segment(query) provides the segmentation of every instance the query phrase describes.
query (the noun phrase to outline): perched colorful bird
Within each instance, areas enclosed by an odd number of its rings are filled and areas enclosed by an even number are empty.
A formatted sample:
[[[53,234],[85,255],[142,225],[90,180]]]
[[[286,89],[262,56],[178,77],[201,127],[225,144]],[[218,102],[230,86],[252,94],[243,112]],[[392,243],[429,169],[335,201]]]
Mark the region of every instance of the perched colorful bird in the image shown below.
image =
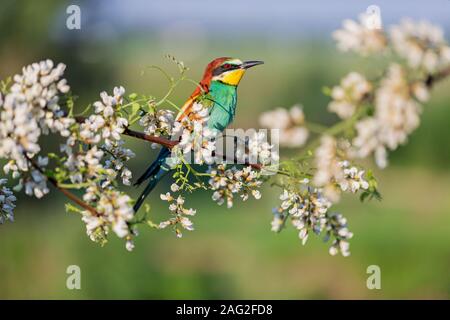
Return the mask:
[[[193,110],[194,103],[199,101],[206,94],[211,103],[209,107],[209,116],[207,126],[212,129],[222,131],[233,121],[237,102],[237,87],[246,70],[251,67],[264,63],[261,61],[242,61],[238,59],[223,57],[212,61],[207,66],[200,84],[185,103],[176,118],[176,121],[182,121],[187,117],[191,119],[195,118],[195,114]],[[163,147],[157,158],[137,181],[134,185],[139,185],[149,178],[149,182],[145,189],[138,199],[134,207],[136,213],[143,203],[145,199],[165,174],[169,172],[169,168],[166,164],[166,158],[171,154],[170,149]]]

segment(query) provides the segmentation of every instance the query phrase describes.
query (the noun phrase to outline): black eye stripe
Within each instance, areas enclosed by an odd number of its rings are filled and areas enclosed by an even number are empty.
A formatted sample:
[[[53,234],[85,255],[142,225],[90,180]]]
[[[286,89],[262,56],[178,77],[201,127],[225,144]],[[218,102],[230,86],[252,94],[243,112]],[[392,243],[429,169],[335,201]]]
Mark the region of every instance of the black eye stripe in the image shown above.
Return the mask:
[[[241,67],[238,65],[229,64],[225,64],[219,67],[214,70],[213,75],[215,76],[219,75],[224,72],[233,70],[238,69]]]

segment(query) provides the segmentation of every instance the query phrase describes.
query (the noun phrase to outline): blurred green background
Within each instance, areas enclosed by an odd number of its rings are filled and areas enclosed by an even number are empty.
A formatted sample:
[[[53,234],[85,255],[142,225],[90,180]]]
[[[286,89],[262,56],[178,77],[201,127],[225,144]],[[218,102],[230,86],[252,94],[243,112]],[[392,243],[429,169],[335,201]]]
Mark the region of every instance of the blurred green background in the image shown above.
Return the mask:
[[[186,232],[181,240],[168,230],[157,231],[141,227],[133,253],[125,251],[123,242],[112,235],[108,244],[102,248],[89,240],[80,216],[64,212],[65,199],[54,190],[41,201],[19,195],[15,222],[0,225],[0,298],[76,299],[85,298],[283,299],[450,298],[450,144],[447,139],[450,135],[450,81],[444,81],[434,89],[432,100],[425,106],[421,126],[410,138],[410,143],[391,154],[388,170],[376,171],[384,201],[362,204],[354,197],[347,197],[335,208],[348,217],[350,229],[356,234],[351,242],[352,255],[348,258],[328,256],[328,245],[313,236],[304,248],[290,227],[280,234],[270,233],[271,208],[278,203],[277,190],[265,189],[261,201],[237,202],[231,211],[210,202],[210,195],[199,193],[188,198],[187,205],[199,209],[194,221],[196,232]],[[144,1],[71,1],[82,9],[82,30],[70,31],[65,28],[67,1],[21,1],[3,0],[0,12],[0,79],[19,72],[22,65],[45,58],[68,64],[66,76],[78,100],[78,108],[98,99],[99,91],[112,89],[113,85],[123,85],[129,91],[162,96],[167,88],[164,77],[153,71],[142,72],[148,65],[155,64],[175,73],[177,69],[162,56],[171,53],[189,65],[192,79],[199,79],[206,63],[218,56],[234,56],[244,59],[264,60],[267,64],[249,71],[240,86],[239,103],[235,127],[253,127],[257,124],[255,114],[279,106],[288,107],[299,102],[303,104],[308,118],[326,124],[336,121],[334,116],[326,112],[327,98],[320,93],[324,85],[333,86],[349,70],[376,74],[384,62],[338,53],[333,46],[329,32],[338,27],[342,18],[353,18],[371,3],[352,1],[334,10],[321,11],[314,6],[296,7],[294,1],[271,3],[250,1],[257,9],[248,4],[237,17],[229,7],[219,4],[204,9],[202,1],[191,1],[192,9],[175,0],[148,4]],[[450,2],[435,1],[419,6],[409,5],[402,10],[386,1],[379,1],[387,22],[395,22],[402,16],[424,17],[439,23],[450,8]],[[138,176],[155,154],[147,144],[129,140],[131,148],[139,155],[132,162],[134,175]],[[82,290],[66,290],[66,267],[74,264],[81,267]],[[382,290],[366,289],[366,267],[379,264],[382,274]],[[151,200],[153,220],[158,221],[168,214],[156,191]],[[194,88],[187,82],[178,88],[173,100],[181,104]],[[169,182],[165,181],[158,190],[166,190]],[[139,191],[131,187],[128,191],[135,196]],[[233,9],[241,4],[232,0]]]

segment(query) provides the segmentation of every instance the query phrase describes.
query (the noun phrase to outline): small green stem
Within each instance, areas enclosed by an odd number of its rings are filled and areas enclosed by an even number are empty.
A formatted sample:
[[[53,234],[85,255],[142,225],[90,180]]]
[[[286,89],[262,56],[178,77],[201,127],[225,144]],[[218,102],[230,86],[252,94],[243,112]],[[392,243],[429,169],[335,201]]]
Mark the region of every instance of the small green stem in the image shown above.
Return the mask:
[[[350,118],[346,120],[339,122],[322,132],[322,135],[335,136],[342,133],[346,130],[350,128],[359,120],[361,116],[367,114],[367,106],[361,106],[357,112]],[[305,147],[302,153],[296,159],[304,157],[307,152],[316,148],[320,144],[321,136],[319,136]]]
[[[138,99],[130,102],[124,105],[123,105],[120,107],[121,109],[126,108],[134,104],[134,103],[145,102],[143,101],[147,102],[151,100],[151,98],[141,98],[143,99]]]
[[[58,187],[66,189],[77,189],[86,188],[93,184],[91,183],[81,183],[77,184],[63,183],[58,183]]]
[[[324,133],[327,129],[327,127],[323,125],[318,123],[306,122],[304,125],[309,131],[320,134]]]
[[[173,92],[176,87],[180,82],[183,78],[179,78],[179,79],[175,81],[174,82],[173,78],[169,89],[165,96],[158,101],[158,102],[154,105],[159,106],[167,100]]]
[[[210,177],[211,175],[212,174],[206,173],[201,173],[197,171],[187,162],[183,159],[183,163],[194,175],[199,176],[206,176]]]

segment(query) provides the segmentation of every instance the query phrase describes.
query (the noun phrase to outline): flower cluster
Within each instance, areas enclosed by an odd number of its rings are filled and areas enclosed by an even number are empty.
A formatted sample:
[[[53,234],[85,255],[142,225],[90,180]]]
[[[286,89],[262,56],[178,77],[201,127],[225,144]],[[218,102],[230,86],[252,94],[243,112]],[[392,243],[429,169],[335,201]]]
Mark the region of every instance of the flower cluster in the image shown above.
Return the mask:
[[[327,216],[327,222],[325,228],[326,233],[325,240],[326,242],[329,238],[333,237],[334,239],[330,248],[329,249],[329,253],[334,256],[340,252],[344,256],[350,256],[349,245],[348,240],[353,237],[353,233],[348,230],[347,223],[347,219],[341,214],[336,213],[332,213]]]
[[[86,223],[87,233],[92,240],[101,244],[106,243],[108,233],[110,229],[120,238],[126,237],[127,241],[126,247],[130,250],[133,248],[131,238],[134,233],[130,228],[128,222],[133,218],[134,214],[131,203],[131,198],[127,195],[117,190],[114,185],[117,175],[121,172],[125,183],[129,182],[129,178],[121,160],[112,156],[108,159],[104,160],[105,151],[101,150],[94,146],[86,152],[75,156],[72,154],[66,164],[70,166],[68,169],[72,173],[71,180],[76,183],[87,185],[83,198],[86,203],[95,209],[95,213],[84,209],[82,220]],[[112,149],[124,157],[128,157],[127,149]]]
[[[220,164],[213,168],[210,168],[209,172],[211,176],[209,182],[210,187],[214,192],[211,198],[220,205],[226,202],[228,208],[232,208],[235,194],[239,194],[243,201],[247,200],[250,194],[256,199],[261,199],[261,193],[258,188],[262,185],[262,182],[257,171],[253,170],[251,166],[249,166],[239,169],[234,166],[228,170],[225,164]]]
[[[304,245],[307,242],[310,231],[318,235],[326,232],[325,240],[328,240],[332,235],[335,239],[332,244],[333,252],[330,248],[330,253],[333,254],[335,250],[340,248],[342,253],[345,256],[349,254],[348,247],[348,241],[345,246],[343,239],[349,239],[352,235],[348,230],[344,219],[336,219],[342,215],[327,213],[332,204],[328,199],[324,197],[320,189],[305,185],[301,185],[299,191],[284,189],[282,194],[280,195],[281,205],[273,210],[274,214],[274,218],[272,221],[272,231],[278,232],[282,230],[287,219],[289,219],[294,227],[298,230],[300,239]],[[339,242],[344,243],[339,248]]]
[[[117,111],[122,103],[125,90],[123,87],[115,87],[113,91],[114,92],[113,96],[110,96],[105,92],[100,93],[101,101],[97,101],[94,103],[95,113],[85,120],[81,125],[80,131],[79,135],[83,142],[90,144],[98,144],[102,138],[107,146],[114,145],[117,141],[121,140],[121,135],[128,125],[128,120],[120,115]]]
[[[173,217],[166,221],[161,222],[158,227],[161,229],[163,229],[169,226],[173,226],[177,237],[180,238],[182,237],[182,233],[179,227],[179,225],[186,230],[190,231],[194,230],[193,224],[189,217],[196,215],[196,210],[190,208],[188,209],[184,207],[185,200],[180,194],[176,197],[172,196],[168,191],[166,194],[161,194],[160,196],[161,200],[169,202],[169,209]],[[170,188],[175,192],[179,190],[179,186],[175,184]]]
[[[200,103],[194,103],[189,117],[186,117],[180,121],[176,121],[173,126],[172,133],[174,140],[179,136],[179,143],[173,148],[169,163],[172,167],[181,162],[183,158],[190,156],[193,152],[193,162],[196,164],[210,164],[214,162],[214,152],[216,149],[216,139],[219,133],[218,131],[207,126],[208,114],[209,116],[208,109]]]
[[[109,96],[105,91],[100,94],[102,101],[98,101],[94,103],[95,113],[80,123],[72,132],[65,144],[61,145],[61,151],[67,155],[64,165],[68,171],[70,179],[72,183],[94,183],[102,182],[102,189],[112,184],[119,175],[125,185],[129,185],[132,174],[130,170],[125,166],[125,162],[134,157],[134,153],[129,149],[123,147],[124,141],[120,138],[128,123],[127,119],[120,116],[119,111],[122,104],[125,91],[124,87],[115,87],[113,96]],[[91,193],[87,193],[87,197],[91,196]]]
[[[149,135],[160,136],[172,136],[172,130],[174,122],[174,112],[170,110],[165,109],[161,109],[157,110],[153,108],[150,112],[146,113],[140,118],[139,123],[144,128],[144,132]]]
[[[115,87],[111,96],[104,92],[100,94],[101,100],[94,103],[94,114],[86,118],[80,119],[78,123],[72,127],[65,143],[60,146],[60,151],[65,156],[60,159],[61,165],[58,169],[60,180],[68,180],[77,189],[84,188],[83,201],[94,210],[83,210],[82,213],[89,237],[94,241],[105,244],[110,229],[119,237],[127,239],[126,247],[130,250],[134,247],[131,238],[134,233],[130,228],[128,222],[133,218],[133,210],[131,204],[131,198],[117,189],[117,181],[121,179],[124,185],[131,185],[132,174],[125,163],[135,155],[130,149],[124,147],[124,142],[121,135],[128,125],[128,119],[122,116],[121,109],[123,105],[125,89],[121,87]]]
[[[316,171],[314,175],[313,182],[316,186],[323,188],[324,195],[333,202],[338,202],[341,191],[348,191],[354,193],[358,192],[360,189],[365,190],[369,189],[369,184],[364,177],[365,171],[359,169],[355,166],[351,166],[348,160],[342,160],[342,156],[339,156],[338,151],[342,151],[343,147],[339,148],[336,139],[330,136],[323,136],[320,145],[316,150],[315,155],[315,161]]]
[[[280,130],[279,134],[280,146],[291,148],[300,147],[304,145],[308,138],[309,133],[306,127],[304,126],[305,122],[305,117],[302,106],[298,105],[295,105],[288,110],[283,108],[276,108],[275,110],[262,113],[259,119],[259,123],[266,128],[274,129],[278,129]]]
[[[333,34],[333,38],[337,41],[337,47],[343,51],[352,51],[366,56],[370,54],[382,52],[386,49],[387,40],[381,29],[381,23],[377,26],[372,25],[371,15],[364,13],[359,16],[359,22],[347,19],[343,23],[343,29],[336,30]]]
[[[341,119],[348,119],[354,114],[358,106],[371,90],[371,84],[360,74],[356,72],[351,72],[341,80],[340,86],[333,87],[331,94],[333,101],[330,102],[328,106],[328,110],[337,114]]]
[[[101,177],[102,173],[103,166],[101,162],[104,155],[104,151],[100,149],[95,145],[91,148],[86,151],[76,152],[73,151],[72,148],[65,148],[63,144],[63,149],[67,154],[67,160],[63,163],[69,173],[69,178],[71,182],[79,184]]]
[[[40,198],[49,192],[45,176],[38,170],[31,168],[31,160],[44,168],[48,163],[48,158],[39,156],[37,161],[33,159],[41,150],[39,139],[41,134],[58,133],[64,137],[70,136],[70,129],[75,122],[73,118],[67,117],[59,104],[60,96],[67,93],[69,89],[67,82],[63,77],[65,65],[60,63],[55,67],[51,60],[46,60],[38,63],[34,63],[23,68],[22,73],[14,76],[14,81],[5,97],[0,100],[0,119],[1,123],[0,130],[0,158],[9,159],[3,169],[6,175],[11,173],[14,179],[19,179],[19,183],[16,188],[20,191],[24,186],[26,195],[33,195]]]
[[[243,139],[237,139],[236,154],[236,159],[238,163],[249,164],[259,164],[265,166],[274,165],[278,164],[279,158],[278,145],[269,143],[267,135],[265,131],[261,130],[259,131],[253,131]]]
[[[105,145],[104,149],[110,157],[105,160],[104,168],[108,170],[109,169],[113,169],[115,173],[112,179],[116,179],[117,176],[120,176],[124,185],[131,185],[132,174],[131,170],[125,166],[125,163],[135,156],[134,152],[127,148],[123,147],[124,142],[121,140],[114,145]]]
[[[364,158],[374,153],[377,165],[382,168],[386,167],[388,150],[392,151],[407,142],[408,136],[420,125],[421,104],[427,101],[429,97],[429,91],[427,79],[444,68],[450,66],[450,48],[445,41],[442,29],[425,21],[417,22],[407,19],[391,28],[389,40],[386,44],[391,44],[395,53],[407,62],[408,68],[398,64],[390,64],[386,74],[381,80],[370,101],[374,105],[373,112],[369,112],[370,116],[359,119],[355,125],[356,135],[352,142],[352,156],[359,158]],[[354,113],[354,106],[345,108],[344,105],[336,105],[334,101],[330,103],[329,109],[337,113],[343,118],[347,118]],[[370,87],[376,87],[361,78],[359,82],[366,94]],[[339,48],[342,44],[342,37],[337,37]],[[338,88],[337,95],[341,95],[343,91]],[[355,50],[364,55],[364,50]],[[417,79],[417,75],[422,75],[421,79]],[[346,115],[345,110],[349,111]]]
[[[9,168],[27,172],[29,165],[28,158],[32,158],[40,151],[39,138],[41,134],[47,134],[51,132],[57,132],[64,137],[70,134],[69,127],[74,123],[74,119],[66,117],[59,104],[59,96],[68,92],[69,88],[66,80],[62,78],[65,68],[65,64],[59,64],[55,67],[51,59],[23,67],[22,73],[14,76],[14,81],[9,91],[4,98],[0,99],[0,120],[2,124],[0,128],[0,158],[6,158],[14,162]]]
[[[133,247],[131,238],[134,233],[130,228],[129,223],[134,216],[134,212],[131,203],[131,199],[129,196],[115,190],[105,189],[102,192],[96,200],[96,212],[94,213],[87,210],[82,212],[83,216],[82,219],[86,224],[87,233],[91,240],[104,244],[110,229],[111,228],[118,237],[127,239],[127,249],[131,250]]]
[[[379,167],[385,167],[387,164],[387,154],[386,149],[395,150],[399,146],[407,142],[407,137],[419,126],[420,120],[421,107],[419,101],[424,102],[428,97],[428,92],[426,88],[423,84],[417,82],[412,85],[408,82],[406,72],[400,65],[394,64],[389,67],[387,76],[381,81],[381,85],[376,92],[375,101],[375,113],[373,117],[368,117],[361,120],[355,125],[357,132],[357,136],[353,139],[354,155],[360,158],[364,158],[375,152],[376,161]]]
[[[49,193],[49,189],[47,185],[47,178],[38,170],[34,169],[29,173],[24,173],[22,178],[19,183],[17,187],[18,190],[22,189],[23,184],[24,185],[25,193],[30,196],[34,196],[39,199],[45,195]]]
[[[407,60],[409,66],[415,69],[422,69],[428,73],[432,73],[446,66],[450,63],[450,48],[445,41],[442,29],[425,21],[421,21],[417,23],[409,19],[405,19],[398,25],[393,26],[390,31],[391,39],[396,53]]]
[[[2,224],[6,221],[8,221],[8,220],[12,222],[14,219],[13,209],[15,208],[15,204],[16,198],[11,190],[4,184],[8,183],[6,179],[0,179],[0,224]]]
[[[365,179],[364,174],[365,176],[365,171],[360,169],[355,166],[350,166],[349,161],[342,161],[338,163],[343,170],[344,178],[343,180],[338,182],[338,184],[342,191],[349,191],[355,193],[362,189],[365,190],[369,189],[369,182]]]

